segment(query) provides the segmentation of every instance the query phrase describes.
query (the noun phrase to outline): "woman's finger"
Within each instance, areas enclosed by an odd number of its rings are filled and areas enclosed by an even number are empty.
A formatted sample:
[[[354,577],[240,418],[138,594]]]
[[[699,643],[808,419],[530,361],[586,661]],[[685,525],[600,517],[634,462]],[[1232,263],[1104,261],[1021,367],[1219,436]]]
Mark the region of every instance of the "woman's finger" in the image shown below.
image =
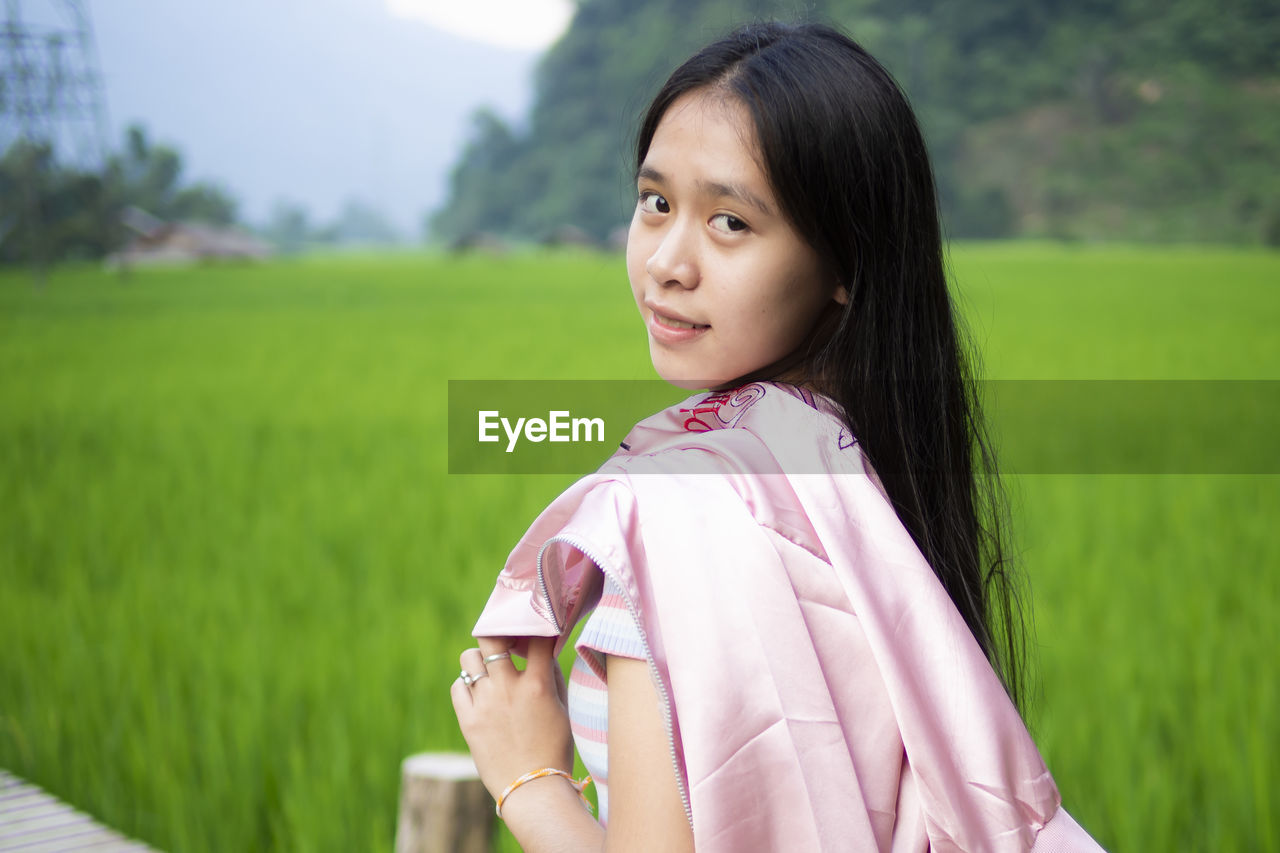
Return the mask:
[[[561,682],[563,678],[557,661],[554,656],[555,638],[538,637],[529,639],[528,658],[528,670],[549,681],[555,695],[560,696],[563,703],[567,694],[567,689],[562,689]]]
[[[554,657],[553,653],[555,638],[549,637],[531,637],[528,641],[528,663],[530,667],[546,668],[553,662]]]
[[[483,661],[482,652],[477,648],[472,648],[464,651],[460,656],[459,660],[462,672],[461,680],[467,687],[474,687],[476,683],[490,676],[487,668]]]
[[[511,656],[512,639],[503,637],[482,637],[478,639],[479,648],[483,656],[482,662],[488,669],[491,676],[505,677],[517,672]]]
[[[460,677],[454,679],[450,687],[450,695],[455,714],[458,718],[460,726],[465,727],[470,718],[473,707],[473,698],[469,687],[463,683]]]

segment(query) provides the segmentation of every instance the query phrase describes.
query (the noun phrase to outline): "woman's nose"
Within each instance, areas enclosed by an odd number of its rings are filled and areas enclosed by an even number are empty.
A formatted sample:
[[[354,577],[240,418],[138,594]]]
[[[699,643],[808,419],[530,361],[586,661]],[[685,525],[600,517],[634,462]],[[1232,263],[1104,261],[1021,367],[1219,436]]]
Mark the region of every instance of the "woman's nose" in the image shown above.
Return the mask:
[[[672,223],[662,234],[646,263],[646,271],[658,283],[665,286],[675,285],[688,289],[698,286],[700,276],[693,236],[687,228],[678,223]]]

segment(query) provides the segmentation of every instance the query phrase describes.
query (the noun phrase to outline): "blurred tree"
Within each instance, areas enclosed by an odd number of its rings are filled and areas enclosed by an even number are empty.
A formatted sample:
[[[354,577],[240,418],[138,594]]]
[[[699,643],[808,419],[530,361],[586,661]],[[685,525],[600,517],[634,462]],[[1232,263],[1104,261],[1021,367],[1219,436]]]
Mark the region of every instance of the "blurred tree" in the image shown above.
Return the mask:
[[[205,183],[181,185],[182,157],[170,147],[152,145],[140,125],[128,129],[122,152],[111,156],[101,174],[60,166],[50,145],[18,141],[0,157],[0,263],[35,262],[38,266],[56,261],[99,258],[122,245],[128,236],[121,222],[121,214],[127,207],[138,207],[163,220],[196,221],[225,225],[236,221],[236,203],[226,191]]]
[[[332,226],[332,235],[336,242],[352,245],[394,245],[401,242],[401,236],[385,216],[383,212],[366,202],[358,199],[348,199],[344,204],[338,217]]]
[[[311,225],[308,210],[297,203],[282,200],[275,203],[267,224],[259,230],[260,235],[267,240],[282,254],[297,254],[317,240]]]
[[[34,262],[41,266],[56,260],[100,257],[114,244],[103,184],[99,176],[59,168],[48,145],[21,141],[12,145],[0,160],[0,263]]]
[[[180,186],[182,167],[181,156],[168,146],[152,145],[141,125],[132,125],[127,130],[123,152],[109,158],[105,175],[109,194],[117,207],[136,206],[164,220],[177,221],[201,221],[213,224],[227,225],[235,222],[236,204],[226,192],[208,184],[198,183],[185,187]]]

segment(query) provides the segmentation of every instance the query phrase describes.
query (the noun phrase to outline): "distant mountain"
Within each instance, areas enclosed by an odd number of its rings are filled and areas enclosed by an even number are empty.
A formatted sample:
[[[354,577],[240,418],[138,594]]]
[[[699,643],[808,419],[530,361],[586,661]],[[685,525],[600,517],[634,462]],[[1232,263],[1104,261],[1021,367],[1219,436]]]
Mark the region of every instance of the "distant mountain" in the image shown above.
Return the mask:
[[[632,135],[648,97],[686,53],[743,21],[776,15],[789,20],[797,11],[844,26],[894,73],[916,107],[931,146],[949,233],[958,237],[1048,237],[1056,239],[1280,243],[1280,34],[1275,0],[1115,0],[1105,3],[1016,3],[1005,0],[683,0],[580,0],[574,23],[540,65],[534,106],[525,125],[514,127],[497,116],[482,116],[452,176],[450,199],[433,223],[446,240],[484,232],[541,240],[570,225],[602,239],[628,219],[635,202],[628,161]]]
[[[537,55],[462,41],[416,21],[391,18],[381,0],[226,0],[213,4],[190,4],[166,0],[113,0],[91,4],[115,145],[129,123],[143,122],[153,139],[180,148],[191,177],[222,183],[240,202],[243,219],[264,222],[274,201],[286,199],[307,205],[316,219],[335,218],[347,199],[357,198],[385,213],[408,238],[419,238],[425,210],[437,206],[445,194],[448,170],[467,136],[471,112],[486,104],[505,116],[517,116],[527,108]]]

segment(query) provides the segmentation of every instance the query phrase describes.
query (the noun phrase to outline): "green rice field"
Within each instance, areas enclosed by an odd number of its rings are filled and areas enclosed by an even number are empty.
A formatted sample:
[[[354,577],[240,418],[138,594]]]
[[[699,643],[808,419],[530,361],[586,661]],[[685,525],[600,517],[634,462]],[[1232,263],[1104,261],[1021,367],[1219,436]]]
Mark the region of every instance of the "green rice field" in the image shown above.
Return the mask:
[[[464,749],[447,695],[471,626],[512,543],[572,475],[449,475],[446,460],[448,379],[644,379],[653,376],[619,256],[533,253],[496,257],[413,255],[317,257],[252,265],[108,273],[94,267],[58,269],[38,288],[24,270],[0,271],[0,764],[125,832],[172,851],[345,851],[392,848],[401,760],[413,752]],[[1280,851],[1280,474],[1260,462],[1259,473],[1011,475],[1018,546],[1034,602],[1037,691],[1028,719],[1073,815],[1111,851]],[[1280,253],[1206,248],[1108,248],[1013,244],[957,246],[952,259],[959,296],[990,377],[1003,379],[1280,380]],[[1275,459],[1274,434],[1241,438],[1228,420],[1210,438],[1246,458]]]

